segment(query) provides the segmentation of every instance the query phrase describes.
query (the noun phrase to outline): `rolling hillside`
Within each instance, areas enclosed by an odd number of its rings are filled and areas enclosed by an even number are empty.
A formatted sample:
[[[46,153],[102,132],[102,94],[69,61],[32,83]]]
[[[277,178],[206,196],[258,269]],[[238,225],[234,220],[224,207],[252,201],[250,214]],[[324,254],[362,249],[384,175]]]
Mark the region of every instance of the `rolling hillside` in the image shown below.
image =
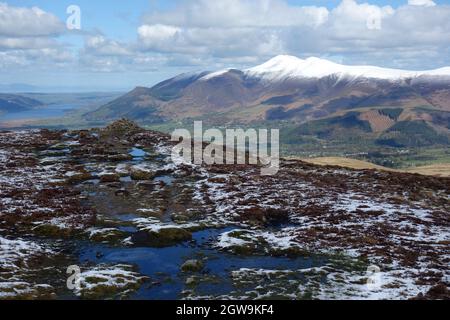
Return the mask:
[[[83,120],[92,123],[100,123],[122,118],[135,120],[142,124],[154,125],[196,120],[202,120],[211,126],[233,125],[277,127],[284,129],[284,143],[297,144],[304,140],[318,139],[328,141],[362,144],[369,143],[384,147],[420,147],[432,145],[448,145],[450,134],[450,68],[419,72],[378,68],[370,66],[344,66],[323,59],[311,58],[304,60],[289,56],[278,56],[259,66],[245,70],[227,69],[215,72],[203,72],[184,74],[162,82],[151,88],[139,87],[119,98],[83,116]]]
[[[13,94],[0,94],[0,113],[19,112],[25,111],[42,105],[42,102],[38,101],[38,100],[19,95]]]
[[[415,173],[423,175],[431,176],[444,177],[450,177],[450,164],[436,164],[432,165],[415,167],[404,169],[394,169],[378,165],[365,161],[358,160],[349,158],[339,157],[330,157],[308,158],[300,158],[291,157],[291,158],[300,160],[317,165],[326,166],[335,166],[359,170],[364,169],[372,169],[392,172],[396,172]]]

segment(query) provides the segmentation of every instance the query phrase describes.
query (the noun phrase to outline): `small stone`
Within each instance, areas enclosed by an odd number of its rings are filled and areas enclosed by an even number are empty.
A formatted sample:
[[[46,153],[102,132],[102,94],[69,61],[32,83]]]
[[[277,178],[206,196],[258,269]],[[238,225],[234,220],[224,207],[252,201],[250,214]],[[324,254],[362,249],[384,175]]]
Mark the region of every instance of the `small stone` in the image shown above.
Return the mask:
[[[85,171],[80,171],[82,172],[73,173],[68,176],[67,181],[69,183],[73,184],[80,183],[85,181],[90,180],[93,178],[91,174]]]
[[[188,260],[181,266],[181,270],[184,272],[200,272],[204,267],[204,265],[202,261],[194,259],[190,259],[192,260]]]
[[[121,190],[117,190],[115,193],[116,196],[121,196],[126,197],[130,196],[130,192],[124,189],[119,189]]]
[[[99,177],[101,182],[105,183],[112,182],[119,182],[120,180],[120,176],[118,174],[112,173],[104,173],[106,174],[101,174]]]
[[[130,175],[132,180],[150,180],[154,178],[155,177],[155,173],[151,171],[146,170],[142,170],[133,168]]]
[[[191,286],[189,285],[193,285],[197,283],[197,279],[193,276],[189,277],[186,280],[186,285]]]

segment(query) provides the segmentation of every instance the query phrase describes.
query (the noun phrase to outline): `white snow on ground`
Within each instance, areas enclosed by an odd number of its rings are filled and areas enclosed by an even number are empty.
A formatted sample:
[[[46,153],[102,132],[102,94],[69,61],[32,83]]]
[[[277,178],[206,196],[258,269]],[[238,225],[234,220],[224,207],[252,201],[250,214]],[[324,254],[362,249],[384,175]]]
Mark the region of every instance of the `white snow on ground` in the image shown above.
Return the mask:
[[[50,225],[58,228],[61,230],[83,230],[85,226],[86,225],[82,222],[87,220],[91,217],[88,215],[78,215],[77,218],[81,220],[78,221],[70,216],[62,217],[58,217],[52,218],[48,220],[35,222],[32,224],[37,225],[32,229],[35,229],[43,225]]]
[[[154,172],[159,169],[158,168],[156,165],[152,164],[148,164],[144,163],[136,165],[135,165],[131,167],[132,172],[133,170],[145,172]]]
[[[10,240],[0,236],[0,267],[3,269],[7,269],[11,270],[20,268],[18,264],[26,263],[29,259],[36,255],[41,254],[48,254],[52,252],[52,251],[44,248],[40,245],[34,242],[21,240],[21,239]]]
[[[252,244],[252,241],[244,239],[241,236],[240,238],[231,236],[230,234],[243,231],[245,232],[247,230],[236,229],[231,231],[222,233],[219,237],[217,242],[215,246],[221,249],[226,249],[231,248],[237,246],[244,246]]]
[[[160,219],[149,217],[151,218],[138,218],[131,221],[136,225],[136,226],[139,230],[158,233],[160,231],[164,229],[171,229],[175,228],[182,229],[186,229],[195,228],[199,226],[199,224],[197,223],[190,223],[178,224],[161,222],[161,220]]]
[[[32,284],[27,282],[19,281],[0,281],[0,300],[8,300],[17,299],[17,297],[39,298],[40,297],[47,292],[48,293],[47,297],[51,297],[53,293],[53,289],[50,285],[42,284]]]
[[[323,189],[306,181],[275,181],[242,179],[242,183],[233,183],[234,174],[210,174],[209,177],[196,183],[195,200],[204,203],[211,203],[214,215],[230,222],[250,207],[278,209],[281,207],[289,212],[290,222],[293,226],[273,230],[261,228],[239,229],[225,232],[218,237],[215,247],[226,250],[238,246],[250,246],[263,243],[274,249],[283,249],[295,247],[327,255],[337,253],[356,258],[369,251],[370,262],[380,266],[381,270],[379,274],[383,282],[379,287],[368,290],[366,284],[358,285],[354,283],[366,275],[362,272],[351,273],[343,270],[325,269],[328,281],[319,292],[315,292],[315,297],[322,299],[338,299],[344,297],[351,299],[402,299],[414,297],[419,293],[427,292],[432,286],[418,282],[428,271],[443,275],[443,281],[450,278],[449,270],[432,268],[429,257],[424,257],[419,254],[418,260],[411,266],[406,266],[392,254],[392,263],[386,264],[379,260],[376,254],[370,255],[378,250],[385,252],[387,247],[410,250],[419,244],[441,253],[439,261],[450,261],[450,252],[442,249],[450,239],[450,229],[442,223],[436,224],[436,209],[425,202],[416,202],[405,199],[399,205],[386,200],[394,195],[366,191],[378,187],[372,184],[364,186],[360,183],[356,184],[357,190],[352,190],[352,185],[347,186],[351,190]],[[368,230],[375,233],[378,225],[388,227],[384,245],[355,243],[326,242],[335,237],[332,232],[351,232],[357,237],[364,237]],[[297,210],[317,203],[321,211],[319,216],[299,214]],[[303,238],[304,233],[321,228],[327,233],[325,238]],[[358,172],[340,169],[332,173],[336,175],[343,175],[358,179]],[[329,172],[323,171],[320,175],[326,176]],[[281,189],[284,196],[279,197]],[[333,290],[339,284],[339,289]]]
[[[79,287],[75,289],[75,294],[79,296],[91,297],[95,298],[97,291],[104,292],[112,292],[114,297],[117,293],[121,296],[125,296],[139,287],[141,283],[147,279],[147,277],[142,276],[138,273],[133,271],[133,266],[122,264],[116,265],[98,265],[91,269],[81,272],[79,279]]]
[[[119,163],[115,169],[115,172],[122,175],[128,175],[129,173],[129,169],[130,165],[128,164],[120,163],[120,165]]]
[[[86,232],[89,236],[89,238],[92,238],[99,235],[106,237],[109,235],[113,235],[117,232],[120,232],[120,230],[116,228],[97,228],[93,227],[88,229],[87,228]]]
[[[392,300],[414,296],[418,295],[422,290],[426,290],[428,286],[421,286],[414,283],[414,279],[404,271],[395,270],[391,272],[379,272],[374,275],[365,273],[351,272],[335,269],[329,266],[317,267],[296,270],[274,270],[242,268],[231,273],[231,277],[235,283],[242,283],[265,284],[277,292],[271,292],[271,294],[278,294],[295,299],[301,297],[307,293],[311,295],[311,298],[323,300],[347,299],[370,300],[377,300],[381,299]],[[256,299],[263,299],[271,296],[267,292],[255,290],[250,293],[257,294]],[[279,284],[287,283],[291,286],[287,289]],[[224,298],[233,298],[231,297],[221,297]]]
[[[12,299],[25,296],[34,297],[42,296],[46,292],[51,293],[53,288],[46,284],[36,284],[25,281],[34,270],[29,265],[32,259],[43,255],[47,256],[55,254],[52,250],[45,248],[41,245],[34,242],[20,239],[7,239],[0,236],[0,299]]]
[[[200,223],[210,222],[215,226],[221,223],[240,226],[235,230],[224,233],[217,239],[216,247],[226,249],[235,246],[244,246],[263,240],[265,246],[275,249],[288,249],[294,247],[311,249],[316,253],[331,255],[338,253],[353,257],[369,254],[370,263],[378,263],[390,249],[406,248],[412,250],[417,245],[427,245],[430,252],[439,252],[438,263],[449,261],[450,257],[445,250],[445,242],[450,240],[449,231],[443,222],[434,223],[440,216],[425,199],[421,203],[406,199],[406,195],[398,195],[401,205],[387,201],[392,194],[366,193],[366,189],[374,189],[377,185],[365,180],[359,181],[357,172],[344,170],[305,170],[305,176],[291,178],[293,171],[274,177],[261,178],[250,169],[222,174],[211,173],[204,168],[193,165],[185,172],[186,163],[173,164],[170,154],[171,146],[160,143],[158,148],[166,154],[166,167],[180,173],[195,174],[200,181],[194,183],[194,201],[202,204],[206,211],[203,220],[192,223],[167,223],[150,217],[132,220],[139,230],[157,232],[166,228],[198,228]],[[362,280],[366,275],[362,272],[351,272],[329,266],[307,270],[321,274],[328,280],[314,292],[314,297],[322,298],[387,299],[409,298],[428,290],[429,286],[418,283],[416,279],[424,277],[420,274],[431,271],[444,274],[448,280],[448,268],[433,269],[428,256],[422,256],[410,266],[404,266],[394,253],[392,262],[381,264],[380,286],[369,290]],[[8,170],[0,171],[0,183],[7,187],[17,184],[23,188],[43,189],[48,181],[55,180],[67,173],[60,163],[33,170],[14,169],[14,175],[10,175]],[[132,270],[124,266],[103,266],[84,272],[85,290],[101,289],[101,284],[114,288],[116,280],[123,283],[119,275],[127,277]],[[264,214],[267,209],[282,209],[288,211],[290,227],[253,227],[245,221],[245,210],[257,208]],[[393,227],[385,230],[385,247],[376,243],[344,242],[334,241],[342,231],[354,233],[348,238],[364,236],[367,232],[377,228],[378,223]],[[40,208],[27,200],[7,196],[0,199],[0,205],[6,208],[2,211],[12,213],[14,209],[24,207],[41,212],[51,212],[52,208]],[[247,277],[262,276],[271,279],[279,274],[290,275],[294,272],[302,273],[306,270],[258,270],[244,269],[241,275]],[[347,185],[331,188],[327,184],[308,179],[308,175],[328,179],[339,179],[339,175],[345,176],[344,182],[353,181]],[[62,217],[51,217],[45,222],[65,228],[71,222]],[[307,283],[298,282],[299,294],[310,289]],[[309,238],[303,236],[313,228],[319,228],[318,234]],[[319,207],[315,215],[300,209],[315,206]],[[232,236],[232,231],[246,231],[243,237]],[[0,159],[8,160],[8,152],[0,151]],[[271,293],[276,293],[275,288],[270,288],[264,297]],[[9,251],[1,248],[0,258]],[[4,245],[7,249],[11,240],[4,240]],[[133,287],[133,281],[130,277],[126,282]],[[93,235],[102,231],[91,229]],[[11,279],[11,283],[15,281],[19,285],[20,279]],[[380,250],[382,254],[373,254],[374,250]],[[92,277],[102,281],[90,281]],[[325,238],[319,236],[330,236],[332,240]],[[233,276],[240,275],[234,271]]]
[[[214,246],[220,249],[229,249],[238,246],[245,246],[254,244],[258,245],[263,243],[270,246],[273,249],[286,249],[294,247],[301,247],[298,243],[294,241],[296,235],[292,235],[292,231],[295,231],[295,228],[285,228],[275,232],[258,230],[236,229],[222,233]]]

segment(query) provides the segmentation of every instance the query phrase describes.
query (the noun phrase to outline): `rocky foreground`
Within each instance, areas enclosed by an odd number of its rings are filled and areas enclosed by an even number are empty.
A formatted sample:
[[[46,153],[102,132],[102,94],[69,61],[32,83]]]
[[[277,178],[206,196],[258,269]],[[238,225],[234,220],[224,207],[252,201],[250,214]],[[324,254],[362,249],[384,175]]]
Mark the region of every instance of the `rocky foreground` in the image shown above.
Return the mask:
[[[0,299],[105,298],[143,298],[142,291],[157,292],[160,285],[178,290],[176,297],[184,299],[230,298],[335,299],[450,299],[450,179],[370,170],[359,171],[334,167],[321,167],[299,161],[282,161],[279,173],[274,176],[260,176],[260,168],[253,166],[199,166],[173,163],[170,157],[172,145],[167,135],[142,129],[127,121],[119,121],[105,128],[79,131],[41,131],[0,132]],[[112,262],[103,260],[104,253],[137,248],[154,248],[152,254],[163,248],[190,250],[177,267],[178,271],[167,274],[147,272],[128,260],[126,253]],[[66,287],[67,268],[71,265],[80,265],[80,287],[70,290]],[[218,258],[240,262],[227,268],[224,273],[215,273],[214,261]],[[81,259],[83,247],[99,248],[94,259]],[[216,234],[199,244],[195,234],[216,229]],[[225,291],[204,290],[218,283]],[[293,261],[308,261],[299,268]],[[151,264],[149,255],[145,260]]]

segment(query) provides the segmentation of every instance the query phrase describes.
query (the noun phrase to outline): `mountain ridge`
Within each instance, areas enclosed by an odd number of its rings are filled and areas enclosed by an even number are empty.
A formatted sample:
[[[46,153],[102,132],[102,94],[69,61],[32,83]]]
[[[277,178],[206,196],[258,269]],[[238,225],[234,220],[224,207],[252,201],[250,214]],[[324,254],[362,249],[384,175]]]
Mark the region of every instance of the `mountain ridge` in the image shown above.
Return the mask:
[[[26,111],[44,104],[40,101],[24,96],[16,94],[6,94],[0,93],[0,113],[10,113]]]
[[[408,145],[410,141],[403,136],[400,142],[392,142],[390,128],[401,128],[408,131],[413,126],[430,135],[430,128],[436,131],[438,135],[432,135],[430,139],[415,139],[414,144],[422,145],[432,141],[445,141],[439,134],[450,135],[450,68],[443,68],[429,71],[409,71],[366,66],[343,66],[323,59],[311,58],[303,60],[292,56],[278,56],[254,68],[240,70],[232,68],[213,72],[208,71],[184,74],[165,80],[150,88],[140,87],[98,109],[85,115],[85,119],[93,121],[109,121],[124,117],[146,124],[152,124],[183,121],[189,119],[203,120],[214,125],[260,123],[282,121],[297,125],[332,117],[333,121],[320,122],[320,128],[325,123],[331,123],[336,133],[350,127],[359,128],[364,130],[353,134],[364,134],[368,131],[384,137],[380,141],[394,145]],[[382,113],[387,109],[400,109],[398,117],[392,119]],[[307,132],[317,133],[309,127]],[[406,122],[416,122],[411,126]],[[305,132],[301,129],[293,132]]]
[[[422,76],[437,77],[441,76],[446,77],[450,77],[450,66],[432,70],[420,71],[413,71],[378,67],[368,65],[364,66],[348,65],[339,64],[328,60],[315,57],[311,57],[303,60],[294,56],[284,55],[279,55],[260,65],[252,68],[244,70],[249,76],[260,77],[267,77],[271,80],[280,80],[287,78],[322,78],[327,76],[336,75],[343,77],[347,76],[352,77],[381,79],[390,80],[397,80],[411,78],[417,78]]]

